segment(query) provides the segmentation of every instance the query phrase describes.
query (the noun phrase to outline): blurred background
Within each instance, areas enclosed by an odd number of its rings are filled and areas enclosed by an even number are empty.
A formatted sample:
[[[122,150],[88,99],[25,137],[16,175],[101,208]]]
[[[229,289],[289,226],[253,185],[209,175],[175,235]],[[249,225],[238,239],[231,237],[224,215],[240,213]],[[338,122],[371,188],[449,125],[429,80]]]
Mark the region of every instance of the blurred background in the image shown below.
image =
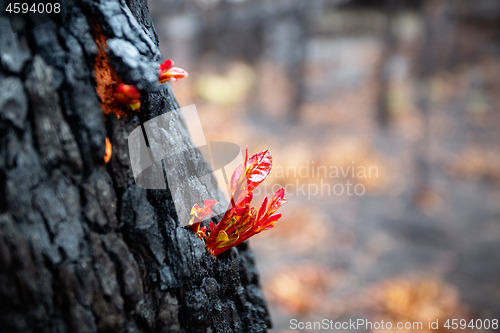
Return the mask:
[[[253,205],[285,185],[288,203],[280,209],[283,216],[274,229],[251,239],[274,326],[273,332],[290,332],[290,318],[305,321],[363,319],[391,321],[422,321],[425,333],[428,321],[440,319],[440,330],[447,319],[500,319],[500,0],[360,0],[342,1],[298,0],[148,0],[165,59],[170,58],[189,72],[190,78],[171,84],[181,107],[196,103],[207,141],[235,142],[252,154],[265,149],[273,151],[274,169]],[[461,332],[485,332],[490,330],[465,328]]]

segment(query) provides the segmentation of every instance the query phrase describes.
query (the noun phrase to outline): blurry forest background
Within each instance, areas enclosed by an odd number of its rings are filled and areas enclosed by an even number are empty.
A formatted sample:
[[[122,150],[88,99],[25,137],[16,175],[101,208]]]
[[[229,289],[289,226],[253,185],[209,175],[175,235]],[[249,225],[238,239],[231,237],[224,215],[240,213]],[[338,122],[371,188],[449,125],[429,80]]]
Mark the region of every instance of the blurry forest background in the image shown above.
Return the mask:
[[[290,332],[289,319],[312,321],[328,318],[342,321],[351,318],[391,321],[423,321],[425,330],[428,319],[440,319],[440,327],[446,319],[500,318],[500,0],[361,1],[273,0],[149,0],[150,11],[159,36],[164,57],[174,59],[178,66],[188,70],[191,78],[172,84],[180,106],[196,104],[208,142],[225,141],[249,146],[249,154],[270,148],[274,159],[274,171],[266,183],[286,186],[289,203],[281,209],[283,217],[271,232],[264,233],[251,240],[276,332]],[[378,173],[368,178],[348,175],[335,178],[318,171],[312,165],[329,167],[376,166]],[[328,195],[327,188],[348,182],[365,186],[365,195]],[[294,174],[302,165],[309,170],[309,175]]]

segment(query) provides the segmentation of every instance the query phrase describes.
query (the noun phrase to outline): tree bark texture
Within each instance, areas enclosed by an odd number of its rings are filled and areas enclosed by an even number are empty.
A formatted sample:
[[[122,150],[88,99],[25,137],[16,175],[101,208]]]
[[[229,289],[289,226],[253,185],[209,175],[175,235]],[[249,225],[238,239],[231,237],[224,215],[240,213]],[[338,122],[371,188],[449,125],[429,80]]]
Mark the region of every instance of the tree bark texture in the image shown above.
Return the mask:
[[[13,33],[6,15],[0,17],[0,332],[265,332],[270,325],[269,313],[259,285],[259,278],[251,251],[245,243],[214,258],[205,248],[202,240],[179,223],[169,190],[148,190],[138,187],[133,180],[128,153],[127,135],[141,123],[178,107],[168,84],[159,85],[157,76],[161,55],[158,49],[158,41],[145,0],[65,0],[62,14],[51,16],[49,22],[31,27],[31,17],[25,16],[26,29]],[[118,78],[128,84],[136,85],[141,91],[141,110],[118,117],[113,113],[103,114],[103,97],[96,92],[96,64],[99,54],[96,33],[105,37],[107,60]],[[196,179],[190,184],[204,189],[200,196],[213,195],[210,199],[218,198],[213,178],[208,185]],[[111,161],[106,165],[103,160],[106,136],[113,146]],[[185,163],[201,163],[203,157],[199,154],[188,158]],[[178,132],[173,139],[189,141],[188,132]]]

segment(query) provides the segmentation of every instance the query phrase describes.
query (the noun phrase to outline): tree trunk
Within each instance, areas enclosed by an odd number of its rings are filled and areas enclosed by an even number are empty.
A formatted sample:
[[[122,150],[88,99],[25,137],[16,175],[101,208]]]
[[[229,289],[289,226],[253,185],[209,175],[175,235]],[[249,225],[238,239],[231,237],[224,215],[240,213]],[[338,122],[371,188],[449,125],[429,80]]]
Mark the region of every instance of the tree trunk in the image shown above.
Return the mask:
[[[17,19],[17,33],[12,32],[9,17],[0,15],[0,284],[0,327],[2,332],[263,332],[270,326],[269,313],[259,285],[259,278],[251,252],[245,243],[214,258],[205,248],[203,241],[181,224],[177,217],[169,190],[146,190],[135,184],[130,165],[127,139],[130,132],[142,123],[178,107],[168,84],[160,85],[157,80],[159,61],[158,41],[145,0],[65,0],[62,12],[43,18],[49,22],[37,25],[35,16],[23,15]],[[103,69],[101,61],[108,62],[117,77],[125,83],[136,85],[141,91],[141,112],[126,112],[119,118],[112,112],[103,116],[109,87],[99,92],[99,71]],[[103,160],[106,136],[112,142],[112,157],[107,165]],[[186,133],[179,133],[178,140],[190,141]],[[106,55],[102,51],[100,41],[107,42]],[[206,187],[201,178],[196,181],[198,187]]]

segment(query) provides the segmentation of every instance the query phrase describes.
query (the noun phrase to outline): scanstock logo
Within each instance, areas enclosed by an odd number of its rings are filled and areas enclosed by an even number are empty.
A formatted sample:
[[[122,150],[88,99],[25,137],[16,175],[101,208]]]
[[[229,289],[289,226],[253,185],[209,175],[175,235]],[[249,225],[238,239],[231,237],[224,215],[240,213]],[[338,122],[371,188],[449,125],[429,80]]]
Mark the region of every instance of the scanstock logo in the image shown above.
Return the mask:
[[[204,199],[224,200],[229,204],[229,181],[233,172],[243,161],[243,156],[239,146],[229,142],[213,142],[207,143],[195,105],[190,105],[158,116],[146,122],[132,131],[129,136],[128,141],[130,160],[134,178],[137,185],[143,188],[164,190],[169,189],[172,196],[177,214],[182,225],[187,225],[190,217],[190,210],[195,203],[202,205]],[[224,203],[214,206],[214,214],[224,213]],[[213,183],[213,175],[220,186]],[[186,140],[188,132],[192,141]]]

